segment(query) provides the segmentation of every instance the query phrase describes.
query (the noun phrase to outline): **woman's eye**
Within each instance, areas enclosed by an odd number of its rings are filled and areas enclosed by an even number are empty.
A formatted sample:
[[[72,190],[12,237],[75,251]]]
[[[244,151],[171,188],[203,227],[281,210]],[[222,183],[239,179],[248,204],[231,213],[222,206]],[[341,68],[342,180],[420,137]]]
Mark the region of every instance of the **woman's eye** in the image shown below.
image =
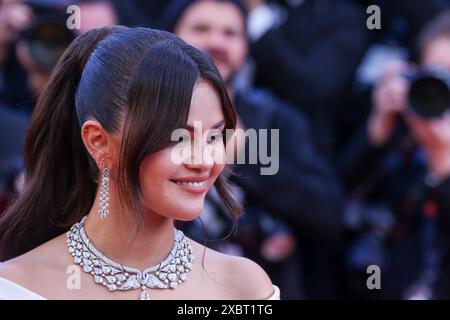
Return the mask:
[[[178,139],[178,143],[184,142],[188,142],[189,140],[189,138],[185,136],[179,136]]]
[[[222,136],[220,133],[213,133],[215,134],[211,134],[209,138],[209,141],[207,141],[211,143],[215,142],[220,141],[220,140]]]

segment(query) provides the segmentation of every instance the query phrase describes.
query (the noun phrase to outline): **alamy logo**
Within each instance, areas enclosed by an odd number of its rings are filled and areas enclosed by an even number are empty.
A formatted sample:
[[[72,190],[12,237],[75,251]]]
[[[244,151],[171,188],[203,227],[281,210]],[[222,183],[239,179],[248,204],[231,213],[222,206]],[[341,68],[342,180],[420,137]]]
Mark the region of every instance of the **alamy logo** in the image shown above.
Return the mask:
[[[264,166],[260,168],[260,175],[276,175],[279,169],[279,129],[261,129],[257,130],[251,128],[246,130],[240,129],[225,129],[225,141],[227,141],[226,152],[223,143],[215,143],[224,139],[222,132],[202,132],[202,121],[195,121],[193,128],[193,140],[189,130],[182,128],[177,129],[172,132],[171,141],[178,142],[171,151],[171,161],[176,164],[211,164],[215,163],[220,164],[260,164]]]
[[[369,267],[368,265],[366,272],[371,275],[367,278],[366,284],[368,289],[371,290],[377,289],[381,289],[381,270],[379,266],[377,265],[370,265]]]
[[[66,288],[70,290],[79,289],[81,289],[81,270],[79,266],[73,265],[69,265],[66,270],[66,272],[69,276],[67,277],[66,284]]]
[[[366,13],[371,15],[367,18],[366,23],[366,25],[369,30],[380,29],[381,29],[381,10],[379,6],[375,5],[371,5],[367,7]]]
[[[69,30],[80,29],[81,27],[81,10],[79,6],[75,5],[71,5],[67,7],[66,13],[71,15],[66,19],[66,25]]]

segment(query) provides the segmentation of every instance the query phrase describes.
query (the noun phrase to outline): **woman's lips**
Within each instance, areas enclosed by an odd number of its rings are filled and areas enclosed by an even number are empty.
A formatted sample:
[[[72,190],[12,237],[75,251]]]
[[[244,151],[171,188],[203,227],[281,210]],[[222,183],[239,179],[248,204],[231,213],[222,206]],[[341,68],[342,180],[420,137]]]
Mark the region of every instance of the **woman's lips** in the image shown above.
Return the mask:
[[[201,194],[207,191],[208,181],[208,177],[189,177],[185,178],[180,178],[169,180],[174,183],[182,189],[191,193]]]

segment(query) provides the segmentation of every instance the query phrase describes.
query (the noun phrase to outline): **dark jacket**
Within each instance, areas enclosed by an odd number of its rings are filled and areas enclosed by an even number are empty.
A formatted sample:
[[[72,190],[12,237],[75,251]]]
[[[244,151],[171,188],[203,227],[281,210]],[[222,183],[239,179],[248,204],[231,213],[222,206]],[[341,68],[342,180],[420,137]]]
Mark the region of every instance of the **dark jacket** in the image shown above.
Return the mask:
[[[320,150],[328,154],[333,152],[335,141],[334,132],[336,113],[346,107],[342,102],[353,80],[354,73],[362,58],[368,45],[368,31],[366,27],[366,17],[364,8],[355,5],[348,1],[314,0],[307,0],[299,6],[289,9],[287,20],[280,27],[270,30],[251,46],[251,54],[256,63],[256,84],[271,88],[276,95],[288,101],[303,111],[311,119],[314,138],[318,141]]]
[[[444,255],[448,247],[450,232],[450,177],[434,183],[429,179],[425,153],[415,141],[404,123],[401,121],[385,146],[381,147],[374,147],[370,144],[366,128],[361,128],[340,158],[339,165],[341,175],[352,201],[362,203],[365,211],[370,213],[370,222],[359,230],[361,239],[366,239],[365,246],[360,242],[350,244],[348,256],[354,256],[346,262],[349,269],[354,269],[358,249],[365,248],[368,258],[379,259],[382,268],[384,283],[382,298],[407,298],[410,291],[419,285],[433,287],[441,275]],[[369,234],[378,240],[378,246],[368,245]],[[386,212],[393,221],[385,224]]]
[[[235,181],[246,191],[248,205],[255,203],[264,207],[274,214],[287,221],[294,229],[315,239],[319,238],[334,243],[339,239],[341,231],[341,214],[343,197],[339,181],[333,170],[324,159],[320,156],[315,147],[307,118],[300,112],[287,103],[264,91],[253,90],[236,96],[235,105],[241,120],[246,128],[263,129],[279,129],[279,172],[274,175],[260,175],[260,165],[237,165],[234,170],[237,174]]]

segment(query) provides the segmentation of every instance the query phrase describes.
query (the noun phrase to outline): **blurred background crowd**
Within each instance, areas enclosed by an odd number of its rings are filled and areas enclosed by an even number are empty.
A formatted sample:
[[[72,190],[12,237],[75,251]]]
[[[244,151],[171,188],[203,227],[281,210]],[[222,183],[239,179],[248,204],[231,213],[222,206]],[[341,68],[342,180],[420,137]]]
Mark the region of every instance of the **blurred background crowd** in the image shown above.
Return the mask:
[[[423,299],[450,298],[450,41],[450,0],[245,0],[0,0],[0,214],[22,189],[24,182],[22,147],[27,126],[37,95],[45,85],[61,53],[76,36],[92,28],[116,24],[148,27],[167,30],[210,55],[226,83],[239,115],[239,127],[280,130],[279,171],[276,175],[260,175],[260,165],[239,164],[233,167],[232,181],[235,195],[244,202],[245,212],[231,237],[232,224],[214,189],[208,195],[204,211],[199,220],[178,224],[191,238],[223,252],[249,257],[261,264],[281,290],[283,299]],[[368,265],[378,265],[381,271],[381,290],[369,290],[366,282]],[[65,9],[75,3],[81,10],[81,27],[70,31],[65,24],[69,16]],[[367,7],[376,4],[380,7],[381,29],[369,29]]]

